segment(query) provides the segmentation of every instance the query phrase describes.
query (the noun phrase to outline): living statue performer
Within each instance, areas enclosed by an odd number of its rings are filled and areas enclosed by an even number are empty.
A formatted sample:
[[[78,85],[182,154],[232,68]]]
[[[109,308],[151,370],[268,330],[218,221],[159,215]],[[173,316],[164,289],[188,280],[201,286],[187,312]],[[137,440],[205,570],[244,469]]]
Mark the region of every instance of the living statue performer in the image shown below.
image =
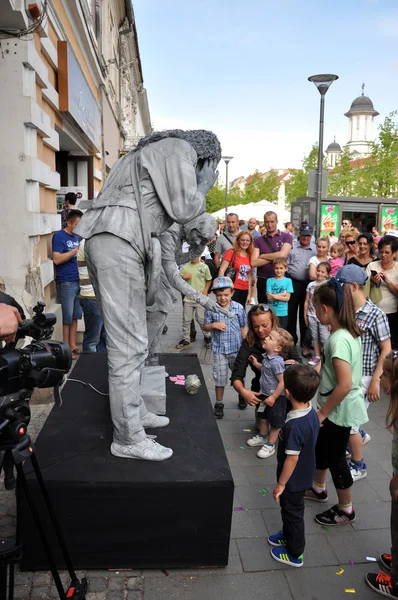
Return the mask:
[[[113,440],[111,451],[115,456],[156,461],[161,461],[172,457],[172,450],[161,445],[146,435],[145,428],[167,426],[169,419],[148,412],[139,394],[140,375],[147,353],[146,307],[153,305],[161,274],[161,247],[158,237],[174,223],[184,224],[205,212],[205,198],[218,176],[216,168],[221,156],[221,148],[217,136],[205,130],[192,131],[170,130],[149,135],[142,139],[134,150],[117,161],[110,173],[101,192],[84,215],[75,231],[86,240],[85,255],[90,275],[101,309],[107,337],[110,406],[113,425]]]

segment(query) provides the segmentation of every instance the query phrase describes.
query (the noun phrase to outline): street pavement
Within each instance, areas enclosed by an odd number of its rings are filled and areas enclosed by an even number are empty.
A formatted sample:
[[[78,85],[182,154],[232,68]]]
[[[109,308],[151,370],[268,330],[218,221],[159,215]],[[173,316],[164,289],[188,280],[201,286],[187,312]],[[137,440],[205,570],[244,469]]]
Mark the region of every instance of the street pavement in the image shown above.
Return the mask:
[[[353,596],[361,600],[375,600],[376,596],[364,582],[364,573],[379,569],[378,564],[368,561],[367,557],[378,558],[379,554],[390,550],[389,516],[390,512],[389,482],[391,475],[391,436],[385,429],[385,416],[388,404],[386,396],[369,408],[369,422],[364,426],[373,439],[364,448],[364,457],[368,467],[368,477],[353,485],[353,499],[357,517],[352,525],[325,528],[315,523],[313,516],[334,504],[336,496],[329,477],[329,504],[306,503],[306,549],[304,555],[304,567],[300,569],[285,567],[271,559],[267,536],[280,530],[280,511],[272,496],[275,479],[276,456],[263,460],[256,458],[256,449],[247,447],[245,441],[254,433],[254,412],[252,407],[240,412],[237,405],[237,395],[231,387],[225,390],[225,418],[217,421],[235,482],[234,507],[241,510],[233,510],[229,564],[226,568],[215,569],[185,569],[114,571],[88,571],[89,589],[88,600],[206,600],[213,598],[220,600],[275,600],[337,600]],[[175,350],[175,346],[181,338],[181,307],[179,302],[166,321],[169,329],[163,340],[163,352],[198,353],[212,403],[216,402],[212,379],[211,351],[205,349],[202,334],[197,326],[197,341],[182,351]],[[58,597],[48,573],[17,573],[15,598],[38,599]],[[1,537],[12,536],[15,526],[15,501],[13,493],[5,491],[1,482],[0,487],[0,501]],[[34,437],[38,434],[51,408],[51,404],[32,405],[32,421],[28,431]],[[66,583],[67,576],[64,572],[61,576]]]

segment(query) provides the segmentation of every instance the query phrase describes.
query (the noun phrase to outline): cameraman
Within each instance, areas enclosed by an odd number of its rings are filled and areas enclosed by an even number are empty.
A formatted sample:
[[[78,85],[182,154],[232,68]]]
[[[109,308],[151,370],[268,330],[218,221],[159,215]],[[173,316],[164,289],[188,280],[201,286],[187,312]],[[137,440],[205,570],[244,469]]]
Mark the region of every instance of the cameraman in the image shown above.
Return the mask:
[[[0,304],[0,341],[4,341],[8,343],[15,341],[16,333],[18,325],[22,323],[21,315],[16,307],[5,304]]]

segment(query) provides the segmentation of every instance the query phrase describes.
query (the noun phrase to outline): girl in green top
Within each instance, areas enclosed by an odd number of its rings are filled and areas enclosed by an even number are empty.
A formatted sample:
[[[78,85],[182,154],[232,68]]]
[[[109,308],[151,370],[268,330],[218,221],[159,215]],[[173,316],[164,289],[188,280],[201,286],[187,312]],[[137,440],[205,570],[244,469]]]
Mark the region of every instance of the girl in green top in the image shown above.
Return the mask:
[[[355,513],[352,506],[351,486],[353,482],[346,458],[346,445],[349,439],[350,427],[363,424],[368,421],[362,389],[362,352],[359,329],[357,325],[350,285],[342,279],[331,278],[326,284],[320,286],[315,290],[313,301],[320,324],[330,326],[331,334],[325,345],[322,362],[323,367],[318,397],[318,416],[321,426],[316,446],[316,471],[314,485],[306,493],[305,497],[313,501],[326,502],[328,498],[326,487],[326,475],[329,468],[337,493],[339,502],[329,510],[316,516],[314,520],[323,525],[343,525],[355,521]]]

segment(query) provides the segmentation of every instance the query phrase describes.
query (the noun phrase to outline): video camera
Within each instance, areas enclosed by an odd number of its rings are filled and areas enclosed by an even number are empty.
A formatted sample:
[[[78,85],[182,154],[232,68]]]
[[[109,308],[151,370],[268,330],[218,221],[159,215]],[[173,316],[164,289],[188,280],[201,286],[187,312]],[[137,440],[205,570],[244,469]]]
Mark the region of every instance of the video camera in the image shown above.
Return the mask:
[[[71,351],[69,345],[63,342],[49,341],[53,333],[56,320],[55,314],[49,313],[44,313],[45,303],[39,301],[33,309],[34,317],[29,320],[24,320],[17,330],[16,341],[0,349],[0,450],[2,445],[22,435],[22,430],[27,428],[30,420],[30,412],[29,401],[35,387],[42,388],[54,387],[55,396],[59,398],[59,388],[65,375],[70,369],[72,361]],[[22,348],[16,348],[17,340],[29,336],[35,340]]]

